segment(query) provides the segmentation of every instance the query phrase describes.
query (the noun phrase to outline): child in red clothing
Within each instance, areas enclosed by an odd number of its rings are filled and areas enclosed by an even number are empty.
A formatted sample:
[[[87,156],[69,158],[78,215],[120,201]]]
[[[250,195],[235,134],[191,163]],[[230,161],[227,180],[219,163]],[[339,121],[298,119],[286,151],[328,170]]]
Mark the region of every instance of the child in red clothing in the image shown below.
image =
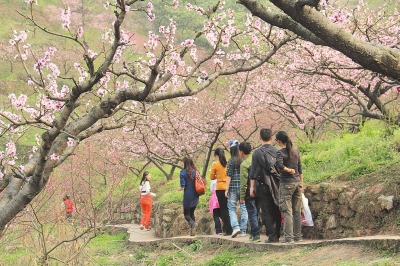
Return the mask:
[[[65,206],[66,216],[66,220],[70,220],[71,216],[72,218],[72,213],[74,210],[74,202],[71,200],[69,195],[65,195],[63,199],[63,201]]]

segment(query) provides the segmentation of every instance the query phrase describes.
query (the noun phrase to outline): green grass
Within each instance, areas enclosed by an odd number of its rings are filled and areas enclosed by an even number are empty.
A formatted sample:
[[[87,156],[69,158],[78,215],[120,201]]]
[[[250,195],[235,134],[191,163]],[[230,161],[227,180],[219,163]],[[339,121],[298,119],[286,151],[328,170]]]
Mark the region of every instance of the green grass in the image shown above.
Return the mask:
[[[400,162],[400,156],[396,148],[400,142],[400,130],[396,129],[390,134],[384,122],[373,121],[367,123],[358,134],[354,134],[347,132],[342,132],[339,136],[333,137],[314,143],[302,143],[299,148],[302,160],[304,175],[306,183],[316,183],[331,179],[340,178],[346,180],[353,180],[365,174],[371,173],[383,167],[389,163]]]
[[[120,233],[115,235],[109,234],[104,233],[104,234],[99,235],[90,241],[88,245],[88,252],[95,250],[96,257],[96,261],[101,265],[121,265],[116,263],[115,264],[115,260],[114,256],[122,251],[126,245],[126,241],[128,237],[128,233]]]
[[[16,258],[24,256],[25,256],[30,252],[26,249],[21,247],[19,248],[10,248],[12,249],[1,248],[0,251],[1,256],[0,257],[0,265],[15,265]]]

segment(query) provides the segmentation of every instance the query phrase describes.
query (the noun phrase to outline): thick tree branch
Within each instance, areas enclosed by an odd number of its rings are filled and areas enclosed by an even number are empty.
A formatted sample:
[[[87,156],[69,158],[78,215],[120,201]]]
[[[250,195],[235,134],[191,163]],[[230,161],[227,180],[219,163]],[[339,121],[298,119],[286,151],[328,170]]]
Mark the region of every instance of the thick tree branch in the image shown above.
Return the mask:
[[[266,7],[260,4],[255,0],[239,0],[238,2],[243,5],[254,15],[259,17],[269,23],[276,26],[288,29],[301,36],[305,39],[319,45],[323,44],[341,52],[348,57],[365,68],[378,73],[400,80],[400,50],[367,42],[357,38],[338,25],[332,22],[326,17],[315,9],[307,5],[300,8],[296,5],[296,1],[292,0],[269,0],[276,6],[298,23],[298,29],[289,23],[282,23],[283,18],[276,17],[272,19],[271,15],[266,13]],[[316,38],[309,38],[313,35],[308,36],[301,34],[305,30],[311,32],[326,44],[315,42]],[[287,18],[283,14],[280,16]]]

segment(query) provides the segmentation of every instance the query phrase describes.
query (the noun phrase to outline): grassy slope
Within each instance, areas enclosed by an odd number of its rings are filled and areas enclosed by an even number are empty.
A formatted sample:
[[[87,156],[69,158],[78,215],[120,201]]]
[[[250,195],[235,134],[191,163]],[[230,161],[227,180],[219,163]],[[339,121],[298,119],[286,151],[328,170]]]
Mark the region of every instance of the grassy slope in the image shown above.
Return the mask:
[[[210,244],[194,239],[192,243],[177,242],[173,243],[169,242],[150,246],[141,246],[127,243],[128,234],[119,232],[99,234],[73,261],[83,265],[155,265],[159,266],[180,265],[206,266],[253,265],[283,265],[334,266],[372,265],[379,266],[399,265],[400,259],[399,254],[369,248],[359,245],[336,245],[324,247],[299,247],[286,250],[256,251],[249,248],[236,248],[226,244]],[[21,248],[2,247],[0,251],[0,265],[38,265],[38,259],[26,250]],[[49,259],[49,265],[62,265],[54,260]]]
[[[360,246],[346,245],[337,245],[317,248],[315,247],[301,247],[287,250],[261,251],[255,251],[249,248],[236,248],[229,245],[221,244],[208,244],[204,243],[200,240],[195,240],[191,243],[165,243],[158,245],[144,247],[137,245],[126,245],[118,251],[115,247],[120,239],[120,235],[114,238],[107,236],[100,236],[95,245],[90,245],[87,251],[89,255],[96,254],[96,260],[103,265],[199,265],[215,266],[244,265],[306,265],[310,266],[329,265],[341,266],[364,265],[373,265],[377,266],[384,265],[398,265],[400,258],[398,254],[384,252]],[[104,246],[111,247],[104,254]],[[257,261],[255,264],[254,257]],[[335,250],[334,254],[331,250]]]

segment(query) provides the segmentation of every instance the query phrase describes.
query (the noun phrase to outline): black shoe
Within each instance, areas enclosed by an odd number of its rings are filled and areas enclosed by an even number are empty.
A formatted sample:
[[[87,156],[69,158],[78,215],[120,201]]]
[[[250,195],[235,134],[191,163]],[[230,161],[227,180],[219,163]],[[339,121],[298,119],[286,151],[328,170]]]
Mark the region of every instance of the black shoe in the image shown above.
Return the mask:
[[[223,233],[223,236],[231,236],[232,235],[232,231],[231,233],[227,232]]]
[[[280,241],[276,240],[272,240],[268,239],[263,242],[265,243],[277,243]]]
[[[295,242],[303,242],[303,239],[301,238],[297,239],[294,239]]]

